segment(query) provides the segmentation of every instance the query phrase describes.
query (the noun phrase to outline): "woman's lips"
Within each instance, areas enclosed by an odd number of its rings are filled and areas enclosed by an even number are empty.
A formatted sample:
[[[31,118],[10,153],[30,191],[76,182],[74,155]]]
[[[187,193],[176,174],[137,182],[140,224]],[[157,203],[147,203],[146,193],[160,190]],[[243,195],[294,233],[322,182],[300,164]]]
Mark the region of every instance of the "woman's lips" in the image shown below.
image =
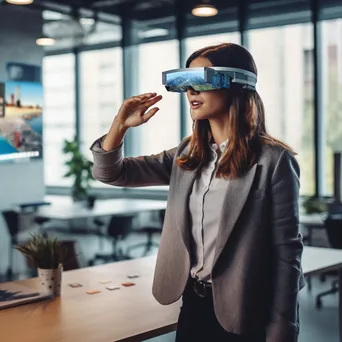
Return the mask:
[[[202,102],[198,101],[192,101],[190,102],[191,108],[192,109],[196,109],[200,108],[203,104]]]

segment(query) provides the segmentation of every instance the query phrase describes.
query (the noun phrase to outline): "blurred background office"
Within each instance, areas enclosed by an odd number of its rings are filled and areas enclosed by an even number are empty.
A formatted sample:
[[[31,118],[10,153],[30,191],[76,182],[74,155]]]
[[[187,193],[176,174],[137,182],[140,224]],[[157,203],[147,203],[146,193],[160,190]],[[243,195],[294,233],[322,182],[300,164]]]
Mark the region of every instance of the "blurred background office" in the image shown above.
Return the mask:
[[[338,0],[187,0],[51,0],[0,0],[0,211],[0,281],[22,279],[36,274],[12,246],[26,241],[32,231],[59,237],[73,249],[75,257],[70,269],[155,254],[158,247],[168,189],[163,187],[123,189],[107,186],[75,171],[80,162],[78,152],[84,164],[81,173],[87,171],[87,161],[93,160],[89,148],[93,141],[107,132],[123,100],[133,95],[153,91],[163,95],[159,112],[148,124],[128,132],[124,145],[124,156],[135,156],[155,153],[177,146],[181,139],[190,134],[192,125],[185,96],[166,92],[161,83],[161,71],[184,67],[186,59],[194,50],[208,45],[225,42],[240,43],[250,50],[256,61],[259,74],[257,88],[265,104],[268,128],[271,134],[291,145],[298,154],[301,171],[301,229],[307,245],[342,249],[341,241],[331,241],[324,220],[330,202],[341,202],[342,106],[342,2]],[[308,277],[309,286],[302,291],[302,332],[300,341],[334,342],[338,340],[338,291],[331,284],[338,276],[334,273]],[[74,177],[84,177],[85,193],[77,194]],[[329,295],[317,298],[316,294],[331,290]],[[342,213],[337,205],[337,213]]]

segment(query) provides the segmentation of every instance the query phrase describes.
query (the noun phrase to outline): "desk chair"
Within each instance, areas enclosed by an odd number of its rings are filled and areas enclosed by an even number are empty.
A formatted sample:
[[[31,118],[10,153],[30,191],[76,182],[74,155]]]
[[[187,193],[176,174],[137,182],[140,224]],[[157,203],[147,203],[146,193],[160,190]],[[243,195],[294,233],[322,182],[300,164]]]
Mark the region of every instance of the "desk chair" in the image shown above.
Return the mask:
[[[105,262],[117,261],[121,260],[130,259],[130,257],[117,245],[124,239],[132,232],[133,228],[133,220],[136,215],[128,215],[124,216],[112,216],[107,227],[107,231],[105,236],[110,238],[112,241],[112,254],[96,254],[95,257],[88,262],[88,266],[93,266],[96,261],[101,260]],[[95,223],[98,227],[105,224],[97,218]]]
[[[144,226],[134,231],[134,234],[139,234],[147,235],[147,239],[146,243],[140,243],[129,247],[127,251],[130,255],[130,251],[134,249],[139,248],[145,247],[144,251],[142,255],[143,256],[147,256],[153,246],[157,248],[159,247],[159,244],[154,242],[153,240],[153,236],[156,235],[160,235],[162,232],[163,224],[165,216],[165,210],[159,210],[159,221],[157,225],[152,225]]]
[[[335,249],[342,249],[342,214],[335,214],[333,215],[329,215],[325,221],[325,226],[330,246]],[[328,290],[317,295],[316,298],[316,306],[318,309],[322,307],[322,300],[321,298],[327,295],[337,293],[338,291],[338,281],[336,278],[331,284],[331,288]]]
[[[9,263],[7,270],[6,275],[9,280],[12,279],[13,273],[13,260],[14,262],[13,254],[14,252],[13,247],[19,243],[20,238],[19,234],[20,230],[20,213],[17,212],[13,210],[2,211],[2,215],[4,219],[10,238],[9,247],[8,253],[9,253],[8,257]],[[25,233],[30,233],[30,231],[25,231]],[[34,232],[34,230],[31,231]]]
[[[6,275],[8,279],[11,279],[13,274],[13,247],[18,244],[19,221],[19,215],[14,211],[8,210],[10,211],[6,211],[2,212],[3,217],[5,221],[6,225],[10,238],[10,240],[8,250],[9,253],[8,258],[9,262],[7,270]]]

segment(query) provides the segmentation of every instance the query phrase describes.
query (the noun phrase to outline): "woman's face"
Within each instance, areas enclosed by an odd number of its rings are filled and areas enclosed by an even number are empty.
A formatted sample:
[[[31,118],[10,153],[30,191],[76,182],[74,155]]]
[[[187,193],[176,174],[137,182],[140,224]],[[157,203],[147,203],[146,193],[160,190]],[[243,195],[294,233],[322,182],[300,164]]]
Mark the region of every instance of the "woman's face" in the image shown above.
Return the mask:
[[[191,110],[191,116],[193,120],[216,119],[220,118],[228,115],[229,107],[227,99],[227,89],[222,89],[206,91],[196,91],[191,88],[187,89],[187,95]],[[190,67],[208,67],[212,66],[211,62],[207,58],[199,57],[191,62]]]

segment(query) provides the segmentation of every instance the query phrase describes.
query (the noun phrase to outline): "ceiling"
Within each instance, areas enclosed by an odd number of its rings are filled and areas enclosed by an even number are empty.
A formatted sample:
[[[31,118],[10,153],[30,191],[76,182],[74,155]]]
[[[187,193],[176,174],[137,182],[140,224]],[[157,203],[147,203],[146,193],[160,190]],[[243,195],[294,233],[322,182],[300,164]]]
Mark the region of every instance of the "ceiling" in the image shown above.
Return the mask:
[[[178,10],[186,13],[190,13],[192,8],[203,0],[35,0],[33,4],[28,6],[29,7],[37,9],[48,9],[65,13],[72,14],[72,11],[80,8],[87,9],[97,12],[101,12],[109,14],[122,15],[138,20],[148,20],[175,15]],[[238,0],[210,0],[219,10],[231,6],[235,6]]]

